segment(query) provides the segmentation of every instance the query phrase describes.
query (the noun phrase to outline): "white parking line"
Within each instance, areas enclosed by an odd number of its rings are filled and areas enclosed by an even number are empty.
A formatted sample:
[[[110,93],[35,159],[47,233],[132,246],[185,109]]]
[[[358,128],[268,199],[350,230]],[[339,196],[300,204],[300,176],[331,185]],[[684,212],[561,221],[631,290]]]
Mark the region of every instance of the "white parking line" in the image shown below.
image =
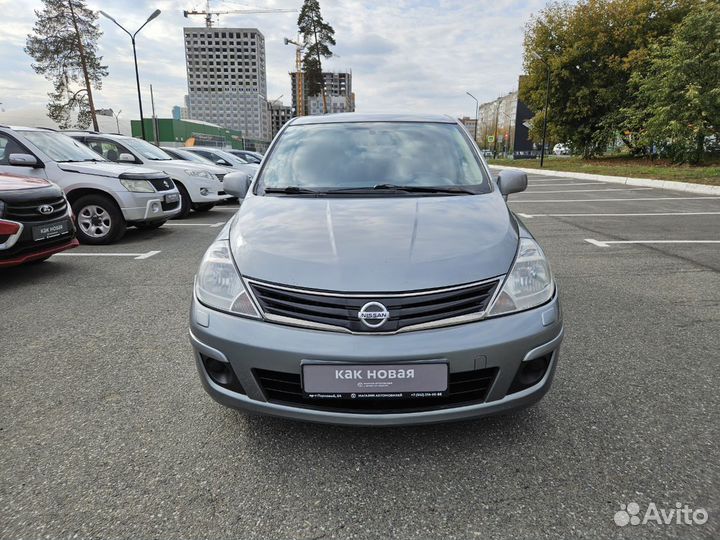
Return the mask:
[[[634,240],[612,241],[600,241],[588,238],[585,241],[598,247],[610,247],[611,244],[720,244],[720,240]]]
[[[596,189],[565,190],[532,191],[528,193],[571,193],[596,192],[623,191],[634,191],[654,189],[650,187],[639,187],[637,188],[618,188]]]
[[[226,223],[226,221],[220,221],[222,222],[210,223],[167,223],[163,226],[197,226],[216,227],[220,227]]]
[[[524,218],[549,217],[612,217],[635,216],[693,216],[697,215],[701,216],[706,215],[720,215],[720,212],[658,212],[654,213],[568,213],[546,214],[534,214],[518,213],[516,214]]]
[[[93,257],[132,257],[137,260],[147,259],[162,252],[158,250],[156,251],[151,251],[144,253],[107,253],[85,252],[65,252],[56,254],[53,256],[71,256],[80,257],[84,256]]]
[[[557,187],[574,186],[597,185],[604,185],[600,182],[591,182],[569,183],[543,184],[533,186],[534,181],[528,182],[528,187]]]
[[[592,199],[542,199],[534,200],[530,199],[522,200],[512,199],[508,202],[515,203],[565,203],[588,202],[628,202],[647,201],[670,200],[711,200],[720,199],[720,196],[699,196],[697,197],[658,197],[636,198],[628,198],[624,199],[620,198]]]

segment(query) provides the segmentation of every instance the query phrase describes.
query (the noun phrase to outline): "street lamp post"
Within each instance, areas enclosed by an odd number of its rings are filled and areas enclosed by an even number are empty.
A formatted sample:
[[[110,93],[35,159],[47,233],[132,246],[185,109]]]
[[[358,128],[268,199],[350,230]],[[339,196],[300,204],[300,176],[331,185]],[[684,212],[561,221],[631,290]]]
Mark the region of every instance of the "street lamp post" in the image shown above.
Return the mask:
[[[477,145],[477,132],[478,122],[479,106],[479,102],[476,97],[471,94],[470,92],[466,92],[466,94],[472,98],[475,102],[476,103],[475,114],[474,138],[474,139]]]
[[[543,131],[541,153],[540,167],[543,168],[545,154],[547,130],[548,111],[549,103],[550,81],[550,69],[549,65],[545,59],[535,52],[532,52],[534,57],[545,65],[546,69],[546,88],[545,103],[543,125]]]
[[[142,139],[146,140],[141,93],[136,48],[136,36],[148,23],[160,15],[161,11],[162,10],[156,9],[140,27],[138,30],[132,33],[125,28],[110,15],[103,11],[99,11],[99,13],[110,20],[126,33],[130,36],[133,50],[134,63],[138,98],[140,116],[140,120]]]

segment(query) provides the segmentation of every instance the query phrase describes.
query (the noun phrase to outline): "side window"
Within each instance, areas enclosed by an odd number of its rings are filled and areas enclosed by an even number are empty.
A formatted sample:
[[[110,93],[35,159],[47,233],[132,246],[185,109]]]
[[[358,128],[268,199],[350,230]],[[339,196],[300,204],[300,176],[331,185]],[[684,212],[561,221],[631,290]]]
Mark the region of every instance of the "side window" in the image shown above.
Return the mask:
[[[101,155],[110,161],[118,162],[121,154],[125,153],[133,155],[126,147],[114,141],[106,139],[92,139],[88,141],[88,146],[93,150]],[[138,162],[137,158],[135,162]]]
[[[0,165],[9,165],[9,155],[15,153],[27,153],[27,151],[21,147],[18,143],[6,136],[0,133]]]
[[[216,160],[215,156],[213,156],[210,152],[202,150],[196,150],[195,152],[203,157],[210,159],[214,161]]]

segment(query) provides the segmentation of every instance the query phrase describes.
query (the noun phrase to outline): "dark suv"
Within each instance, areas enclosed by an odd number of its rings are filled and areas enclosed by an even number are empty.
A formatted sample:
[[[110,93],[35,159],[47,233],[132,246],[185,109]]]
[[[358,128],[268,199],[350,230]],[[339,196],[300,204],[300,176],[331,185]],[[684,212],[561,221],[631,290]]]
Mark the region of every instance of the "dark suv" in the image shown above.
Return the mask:
[[[5,173],[0,173],[0,267],[14,266],[28,262],[40,262],[59,252],[78,246],[70,207],[60,187],[46,180]]]

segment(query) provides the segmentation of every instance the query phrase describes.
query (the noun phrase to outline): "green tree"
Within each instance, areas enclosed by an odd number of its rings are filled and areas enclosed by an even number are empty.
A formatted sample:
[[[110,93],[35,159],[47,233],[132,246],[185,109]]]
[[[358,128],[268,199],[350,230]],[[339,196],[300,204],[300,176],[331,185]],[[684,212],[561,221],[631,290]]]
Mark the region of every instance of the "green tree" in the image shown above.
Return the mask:
[[[25,51],[36,61],[31,65],[37,74],[42,75],[53,84],[53,91],[49,93],[48,116],[62,128],[72,127],[73,121],[73,114],[76,110],[75,126],[79,128],[87,128],[92,121],[94,129],[98,129],[97,120],[95,114],[92,90],[102,88],[102,78],[108,75],[107,66],[102,65],[102,57],[97,55],[97,41],[102,34],[97,24],[97,14],[88,8],[84,0],[43,0],[43,9],[34,11],[37,17],[32,33],[27,36]]]
[[[624,110],[631,123],[645,127],[639,138],[642,144],[655,147],[674,161],[696,163],[703,159],[706,141],[708,136],[720,137],[720,4],[713,2],[701,2],[675,28],[671,36],[658,41],[651,49],[644,68],[636,71],[631,78],[631,86],[637,93],[637,102]]]
[[[546,61],[551,70],[551,82],[548,119],[549,131],[556,140],[569,143],[587,158],[603,152],[618,132],[624,132],[626,118],[621,112],[622,107],[635,99],[629,85],[630,75],[647,56],[648,49],[655,40],[668,34],[698,0],[581,0],[576,4],[568,2],[550,4],[527,24],[524,43],[524,60],[528,76],[521,90],[521,97],[537,114],[535,118],[533,137],[537,141],[537,131],[542,124],[542,111],[545,99]]]
[[[307,44],[303,58],[303,71],[307,86],[308,95],[315,96],[322,92],[323,102],[323,112],[327,113],[327,105],[322,72],[322,58],[329,58],[333,55],[330,46],[336,45],[333,28],[323,20],[318,0],[305,0],[301,9],[298,20],[299,33],[303,35],[304,41]]]

